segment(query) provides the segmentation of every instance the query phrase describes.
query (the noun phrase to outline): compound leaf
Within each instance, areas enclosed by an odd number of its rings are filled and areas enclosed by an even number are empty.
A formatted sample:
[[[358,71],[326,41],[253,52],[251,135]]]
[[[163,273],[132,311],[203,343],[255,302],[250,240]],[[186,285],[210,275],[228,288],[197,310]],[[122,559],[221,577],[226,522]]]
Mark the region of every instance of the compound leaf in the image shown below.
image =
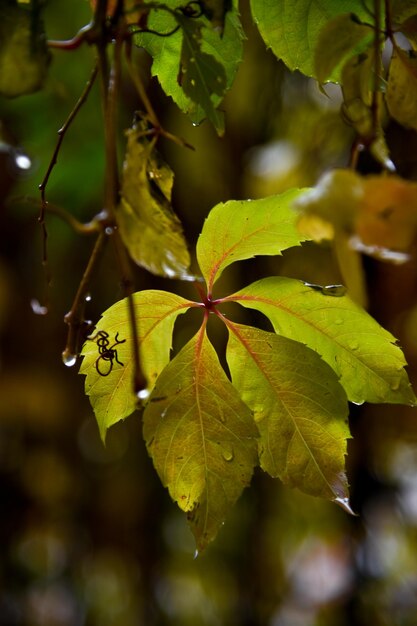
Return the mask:
[[[249,482],[256,462],[256,429],[249,409],[242,401],[220,366],[217,356],[202,327],[198,334],[189,342],[162,372],[151,395],[143,415],[145,440],[156,469],[164,485],[168,487],[171,496],[187,514],[199,549],[203,549],[216,535],[228,512]]]
[[[180,221],[171,208],[171,194],[174,176],[172,170],[163,161],[153,146],[143,134],[143,128],[136,126],[127,131],[127,146],[123,169],[123,175],[120,201],[116,214],[117,221],[122,238],[133,260],[153,273],[171,278],[189,278],[188,270],[190,263],[190,258]]]
[[[227,358],[233,382],[243,400],[251,409],[260,432],[259,451],[261,467],[273,477],[278,477],[287,485],[298,488],[308,494],[348,503],[348,487],[344,470],[347,447],[346,440],[349,436],[347,399],[335,373],[314,351],[293,340],[254,328],[235,324],[229,322],[229,340],[227,350]]]
[[[340,377],[340,381],[351,401],[360,404],[366,401],[370,402],[405,403],[414,404],[416,400],[404,368],[406,364],[402,351],[395,343],[395,338],[362,309],[341,291],[334,293],[330,290],[314,288],[294,279],[278,277],[270,277],[256,282],[226,299],[236,301],[246,307],[253,308],[262,312],[270,319],[277,333],[305,344],[317,352],[333,369]]]
[[[137,408],[138,400],[133,390],[133,372],[132,343],[127,298],[117,302],[104,312],[89,340],[84,344],[82,352],[83,360],[79,372],[85,375],[85,390],[90,399],[98,424],[101,436],[104,442],[107,428],[128,416]],[[140,348],[141,363],[150,391],[160,373],[169,361],[173,328],[176,318],[194,304],[172,293],[152,290],[135,293],[133,297],[137,323]],[[118,359],[123,365],[101,359],[96,335],[101,331],[108,333],[109,349],[116,343],[116,339],[123,342],[115,346]],[[102,376],[97,370],[97,362],[100,371],[109,374]]]
[[[299,0],[292,2],[286,0],[251,0],[251,8],[254,19],[267,46],[271,48],[275,55],[280,59],[292,70],[298,69],[308,76],[316,76],[314,65],[315,52],[318,43],[321,30],[335,16],[352,12],[357,18],[366,21],[370,19],[363,2],[359,0]]]
[[[297,230],[295,226],[295,215],[291,207],[294,200],[301,194],[303,190],[290,190],[282,194],[258,200],[232,201],[218,204],[212,209],[203,226],[197,245],[197,259],[210,293],[214,283],[220,276],[224,269],[234,262],[260,255],[277,255],[287,248],[298,245],[306,239]]]

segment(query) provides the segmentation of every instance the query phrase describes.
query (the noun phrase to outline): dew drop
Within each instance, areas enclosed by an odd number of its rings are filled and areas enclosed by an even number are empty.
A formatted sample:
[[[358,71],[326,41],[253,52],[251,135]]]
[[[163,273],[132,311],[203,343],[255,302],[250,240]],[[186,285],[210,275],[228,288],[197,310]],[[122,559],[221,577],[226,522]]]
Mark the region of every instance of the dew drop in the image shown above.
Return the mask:
[[[64,350],[62,354],[62,358],[63,364],[67,367],[73,367],[75,364],[77,360],[77,356],[69,352],[68,350]]]
[[[323,295],[326,295],[336,297],[341,297],[345,295],[346,293],[346,288],[344,285],[335,284],[331,285],[323,286],[321,292],[322,290]]]
[[[350,505],[349,498],[345,497],[335,497],[334,502],[340,506],[344,511],[354,516],[356,516]]]
[[[190,84],[191,82],[191,86],[195,87],[196,83],[197,82],[193,79],[191,79]]]
[[[232,447],[231,445],[229,446],[224,446],[222,450],[222,455],[223,459],[227,462],[231,462],[233,460],[234,456],[234,452]]]
[[[91,302],[92,298],[91,294],[89,293],[88,292],[85,296],[85,301],[87,302]]]
[[[400,386],[400,381],[398,380],[392,383],[391,383],[390,387],[392,391],[398,391],[398,390]]]
[[[352,342],[349,346],[350,350],[355,351],[359,348],[359,344],[356,342]]]
[[[338,318],[335,320],[335,324],[337,325],[341,325],[343,324],[343,320],[342,318]]]
[[[195,561],[198,557],[199,555],[199,551],[197,548],[194,553],[194,557],[193,557]]]
[[[48,308],[45,306],[41,305],[39,301],[37,299],[33,299],[29,302],[33,312],[37,315],[46,315],[48,312]]]
[[[136,394],[138,399],[142,401],[147,399],[149,397],[150,393],[151,392],[147,389],[141,389]]]
[[[165,408],[161,413],[160,417],[162,418],[160,419],[164,419],[167,413],[167,408]]]
[[[105,234],[109,236],[113,234],[114,232],[114,228],[109,226],[105,228]]]

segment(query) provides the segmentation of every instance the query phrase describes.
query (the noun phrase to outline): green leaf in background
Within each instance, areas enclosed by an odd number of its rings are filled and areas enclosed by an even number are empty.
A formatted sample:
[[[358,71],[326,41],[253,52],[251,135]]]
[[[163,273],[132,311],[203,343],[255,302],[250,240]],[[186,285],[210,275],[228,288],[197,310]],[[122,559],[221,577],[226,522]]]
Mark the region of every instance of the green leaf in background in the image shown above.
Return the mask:
[[[135,126],[127,132],[127,145],[124,163],[120,202],[116,214],[117,221],[122,238],[133,260],[155,274],[172,278],[190,278],[188,273],[190,258],[180,222],[171,207],[171,193],[174,175],[168,165],[164,163],[150,141],[143,135],[143,128]]]
[[[414,404],[416,400],[404,368],[406,361],[400,348],[395,345],[395,338],[347,296],[334,297],[310,287],[295,279],[276,277],[270,277],[258,281],[225,299],[238,302],[243,306],[259,310],[270,319],[277,333],[305,344],[317,352],[332,368],[340,377],[340,382],[351,401],[360,404],[366,401],[377,403],[403,403]]]
[[[232,0],[201,0],[200,3],[202,7],[204,15],[207,17],[216,29],[223,33],[224,29],[226,14],[232,10]]]
[[[137,407],[138,400],[133,391],[133,374],[132,343],[127,298],[117,302],[104,312],[91,336],[93,340],[87,340],[82,349],[83,361],[80,368],[80,373],[86,376],[85,383],[85,390],[90,399],[98,424],[101,436],[104,442],[107,429],[114,424],[131,414]],[[138,329],[141,363],[150,391],[160,373],[169,361],[173,328],[176,318],[194,304],[170,292],[150,290],[133,294]],[[115,343],[116,334],[122,343],[116,346],[118,359],[123,365],[113,361],[113,367],[109,361],[99,361],[99,369],[104,372],[111,370],[107,376],[100,375],[97,369],[97,362],[100,357],[97,343],[94,339],[101,330],[107,333],[110,347]]]
[[[185,92],[179,81],[181,60],[183,51],[183,34],[180,28],[175,34],[165,37],[158,37],[151,34],[143,33],[135,36],[134,40],[137,45],[146,49],[153,59],[152,68],[152,74],[157,77],[165,93],[170,96],[181,110],[190,115],[193,122],[199,124],[208,114],[198,103],[193,101]],[[204,18],[196,20],[189,17],[189,21],[201,27],[200,55],[210,55],[214,60],[210,62],[210,66],[218,68],[217,63],[222,67],[225,74],[225,84],[222,77],[223,92],[219,93],[220,84],[217,80],[214,92],[210,92],[210,107],[216,108],[220,103],[226,90],[230,89],[243,56],[243,47],[242,42],[244,37],[237,9],[234,8],[226,13],[224,30],[223,35],[211,25],[208,19]],[[148,27],[158,32],[165,33],[171,32],[177,26],[177,21],[173,15],[165,10],[160,9],[152,11],[148,18]],[[177,0],[170,0],[166,4],[173,10],[182,4]]]
[[[162,372],[151,395],[143,415],[145,440],[154,464],[163,484],[168,487],[171,496],[188,516],[199,550],[203,549],[216,535],[228,512],[250,481],[256,461],[256,441],[257,431],[250,412],[226,376],[208,339],[203,325],[200,331],[180,352]]]
[[[267,46],[271,48],[275,55],[280,59],[292,70],[299,70],[308,76],[316,76],[314,65],[315,53],[321,30],[335,16],[348,13],[353,13],[363,22],[369,21],[369,15],[362,0],[298,0],[292,3],[287,0],[251,0],[251,8],[254,19]]]
[[[374,131],[371,106],[372,100],[372,92],[374,77],[374,52],[371,50],[366,53],[363,53],[350,59],[344,64],[341,77],[343,98],[342,112],[346,121],[353,126],[361,138],[371,138]]]
[[[352,13],[337,16],[325,24],[320,33],[314,57],[315,73],[318,80],[323,83],[327,80],[336,80],[340,77],[340,72],[334,72],[342,63],[348,57],[358,54],[371,45],[374,37],[373,30],[368,26],[359,23],[354,19]]]
[[[201,107],[219,135],[224,135],[224,118],[223,113],[216,110],[211,98],[214,93],[220,97],[224,94],[226,87],[226,76],[224,67],[211,55],[201,51],[202,38],[201,33],[202,25],[195,21],[188,18],[179,12],[176,18],[182,29],[183,35],[179,73],[178,80],[184,92],[197,107]],[[194,115],[192,108],[189,114]]]
[[[388,84],[386,94],[386,100],[388,109],[391,116],[402,125],[417,130],[417,55],[412,51],[405,51],[395,46],[390,65],[389,70]]]
[[[219,204],[214,207],[205,221],[197,245],[197,259],[210,294],[215,282],[220,276],[224,269],[236,261],[251,258],[257,255],[277,255],[287,248],[298,245],[306,239],[297,230],[295,226],[296,215],[291,207],[295,200],[304,190],[290,190],[282,194],[257,200],[237,201],[231,201]]]
[[[391,0],[391,18],[393,25],[399,27],[407,20],[413,17],[417,14],[417,0]]]
[[[46,77],[50,58],[47,47],[39,16],[28,8],[18,5],[12,1],[7,2],[3,1],[0,5],[0,94],[9,97],[15,97],[32,93],[40,89]]]
[[[251,409],[260,432],[259,451],[261,467],[273,477],[278,477],[290,487],[296,487],[308,494],[348,504],[348,487],[345,472],[346,439],[350,436],[347,421],[348,412],[347,399],[335,373],[314,351],[295,341],[268,332],[228,322],[229,340],[227,350],[227,359],[233,382],[243,400]]]

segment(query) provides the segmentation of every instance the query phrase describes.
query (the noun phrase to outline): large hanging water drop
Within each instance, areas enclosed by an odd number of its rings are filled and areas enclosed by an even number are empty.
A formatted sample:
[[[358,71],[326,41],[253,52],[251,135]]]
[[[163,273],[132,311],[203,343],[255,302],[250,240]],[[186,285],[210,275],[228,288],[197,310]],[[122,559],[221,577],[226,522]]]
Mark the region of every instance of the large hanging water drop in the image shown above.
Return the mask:
[[[70,353],[67,349],[65,350],[64,350],[62,354],[62,358],[63,364],[67,367],[73,367],[76,363],[77,359],[77,355]]]

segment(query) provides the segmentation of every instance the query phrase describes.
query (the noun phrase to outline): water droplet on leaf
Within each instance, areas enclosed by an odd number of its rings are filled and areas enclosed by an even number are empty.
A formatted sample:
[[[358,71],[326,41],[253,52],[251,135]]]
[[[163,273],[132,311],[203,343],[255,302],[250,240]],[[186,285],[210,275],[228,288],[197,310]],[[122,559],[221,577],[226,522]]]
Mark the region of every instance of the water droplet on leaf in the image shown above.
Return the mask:
[[[146,400],[149,396],[150,395],[150,391],[147,389],[141,389],[136,394],[138,399],[144,401],[142,400]]]
[[[349,344],[349,349],[353,351],[355,351],[359,348],[359,344],[356,342],[351,342],[353,343]]]
[[[335,320],[335,324],[338,325],[339,325],[343,324],[343,320],[342,318],[338,318]]]
[[[85,296],[85,301],[87,302],[91,302],[92,298],[91,294],[89,293],[88,292]]]
[[[198,558],[199,554],[199,550],[197,548],[194,553],[194,560]]]
[[[391,383],[390,387],[392,391],[398,391],[398,390],[400,386],[400,381],[398,380],[392,383]]]
[[[234,457],[234,453],[233,449],[231,445],[224,445],[222,450],[222,454],[223,458],[226,462],[230,462],[232,461]]]

